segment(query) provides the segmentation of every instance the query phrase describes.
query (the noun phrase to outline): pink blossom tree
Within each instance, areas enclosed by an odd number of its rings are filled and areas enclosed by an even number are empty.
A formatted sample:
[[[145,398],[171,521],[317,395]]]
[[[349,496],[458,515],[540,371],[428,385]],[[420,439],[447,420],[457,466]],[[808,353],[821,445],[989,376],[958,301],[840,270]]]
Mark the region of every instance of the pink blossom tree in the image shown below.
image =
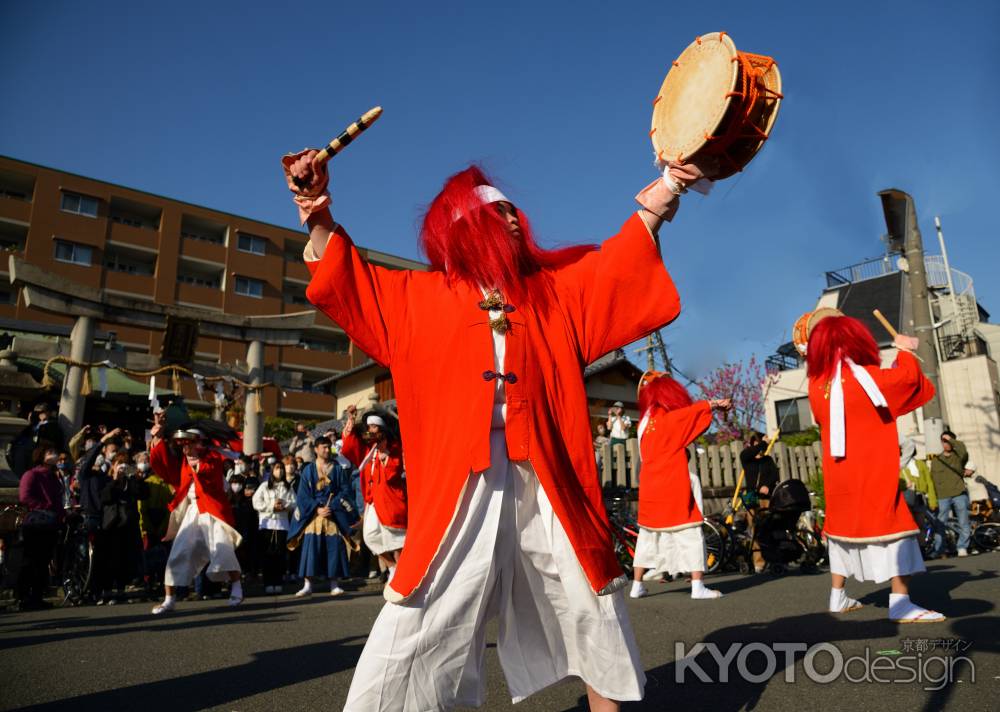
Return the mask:
[[[728,413],[715,412],[715,433],[717,442],[724,443],[745,438],[748,432],[754,430],[764,430],[764,391],[775,376],[767,373],[755,356],[751,356],[749,360],[732,363],[724,363],[705,377],[696,382],[705,399],[731,399],[733,407]]]

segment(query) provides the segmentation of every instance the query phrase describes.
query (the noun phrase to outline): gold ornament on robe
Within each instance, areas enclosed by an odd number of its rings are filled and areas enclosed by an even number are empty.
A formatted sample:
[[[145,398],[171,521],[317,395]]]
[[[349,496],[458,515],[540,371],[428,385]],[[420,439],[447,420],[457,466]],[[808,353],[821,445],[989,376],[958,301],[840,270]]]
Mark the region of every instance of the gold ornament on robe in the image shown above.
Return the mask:
[[[503,298],[498,290],[492,290],[484,299],[479,302],[478,306],[484,310],[498,310],[502,312],[498,317],[490,318],[489,325],[495,332],[502,335],[509,329],[509,322],[504,311],[505,303]]]

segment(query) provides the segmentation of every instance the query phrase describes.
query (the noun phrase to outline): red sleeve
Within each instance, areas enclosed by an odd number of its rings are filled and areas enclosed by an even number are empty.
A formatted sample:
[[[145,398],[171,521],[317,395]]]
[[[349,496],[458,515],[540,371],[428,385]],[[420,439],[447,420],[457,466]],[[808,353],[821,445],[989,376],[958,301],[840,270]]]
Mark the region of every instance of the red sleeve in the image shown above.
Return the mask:
[[[403,464],[401,458],[396,455],[391,455],[383,468],[383,471],[386,482],[390,482],[394,484],[398,484],[402,482],[403,468]]]
[[[914,355],[905,351],[899,351],[895,365],[887,369],[867,367],[886,399],[893,417],[899,417],[914,410],[928,402],[935,395],[934,386],[923,374],[918,361]]]
[[[710,426],[712,421],[712,409],[708,402],[703,400],[695,403],[687,407],[668,412],[665,416],[664,428],[670,443],[678,449],[686,447],[690,444]]]
[[[605,241],[598,250],[587,254],[576,262],[555,272],[557,284],[579,344],[584,362],[591,363],[607,353],[639,339],[675,319],[680,311],[679,295],[664,265],[652,235],[638,214],[634,214],[623,226],[619,233]]]
[[[392,270],[371,265],[364,259],[339,223],[331,235],[322,258],[317,261],[305,262],[313,277],[306,291],[308,300],[339,325],[363,352],[382,365],[389,366],[391,351],[390,329],[395,292],[402,289],[409,275],[405,270]]]
[[[181,460],[169,448],[165,440],[162,439],[150,449],[150,465],[153,472],[157,474],[176,490],[180,485]]]
[[[341,454],[349,460],[353,464],[355,468],[359,467],[364,457],[363,445],[360,438],[356,435],[356,428],[342,436],[342,441]]]

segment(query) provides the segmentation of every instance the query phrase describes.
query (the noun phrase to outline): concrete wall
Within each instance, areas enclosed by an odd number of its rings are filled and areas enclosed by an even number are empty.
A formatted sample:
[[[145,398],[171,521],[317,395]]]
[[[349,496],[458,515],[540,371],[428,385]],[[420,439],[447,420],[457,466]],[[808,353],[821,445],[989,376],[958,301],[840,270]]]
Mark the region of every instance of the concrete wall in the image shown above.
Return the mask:
[[[977,473],[996,483],[1000,483],[1000,416],[998,412],[997,395],[1000,391],[1000,380],[996,362],[985,355],[944,362],[941,366],[942,389],[945,396],[947,415],[947,425],[968,448],[971,460],[977,465]],[[981,499],[986,497],[984,487],[970,480],[969,487],[971,499]]]
[[[373,404],[376,393],[374,385],[374,376],[383,369],[366,369],[358,373],[347,376],[337,381],[335,390],[337,411],[334,415],[338,417],[350,406],[354,406],[360,411],[366,410]]]

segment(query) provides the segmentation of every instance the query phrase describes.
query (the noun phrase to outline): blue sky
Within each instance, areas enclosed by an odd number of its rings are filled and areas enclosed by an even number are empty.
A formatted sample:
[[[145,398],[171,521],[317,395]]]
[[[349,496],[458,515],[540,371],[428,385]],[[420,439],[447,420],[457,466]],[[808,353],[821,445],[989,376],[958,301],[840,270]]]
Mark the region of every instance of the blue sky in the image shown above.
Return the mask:
[[[826,271],[881,254],[884,225],[876,191],[895,186],[915,199],[926,246],[937,252],[932,216],[941,215],[953,265],[972,274],[981,304],[1000,315],[1000,242],[989,214],[1000,198],[997,78],[1000,74],[1000,2],[707,3],[508,2],[504,3],[318,3],[193,2],[7,3],[0,4],[0,127],[1,154],[292,227],[297,223],[278,166],[281,153],[325,142],[367,108],[380,103],[386,111],[378,125],[334,161],[332,185],[335,215],[362,245],[416,258],[416,219],[448,174],[480,160],[531,219],[541,241],[549,245],[599,240],[614,233],[633,208],[632,196],[654,176],[648,134],[651,102],[673,58],[700,33],[726,29],[742,50],[775,56],[783,74],[786,97],[771,142],[744,173],[720,184],[708,198],[687,197],[678,218],[661,232],[665,258],[682,294],[683,314],[665,333],[672,355],[683,370],[697,377],[724,361],[768,354],[788,338],[793,320],[816,301]]]

